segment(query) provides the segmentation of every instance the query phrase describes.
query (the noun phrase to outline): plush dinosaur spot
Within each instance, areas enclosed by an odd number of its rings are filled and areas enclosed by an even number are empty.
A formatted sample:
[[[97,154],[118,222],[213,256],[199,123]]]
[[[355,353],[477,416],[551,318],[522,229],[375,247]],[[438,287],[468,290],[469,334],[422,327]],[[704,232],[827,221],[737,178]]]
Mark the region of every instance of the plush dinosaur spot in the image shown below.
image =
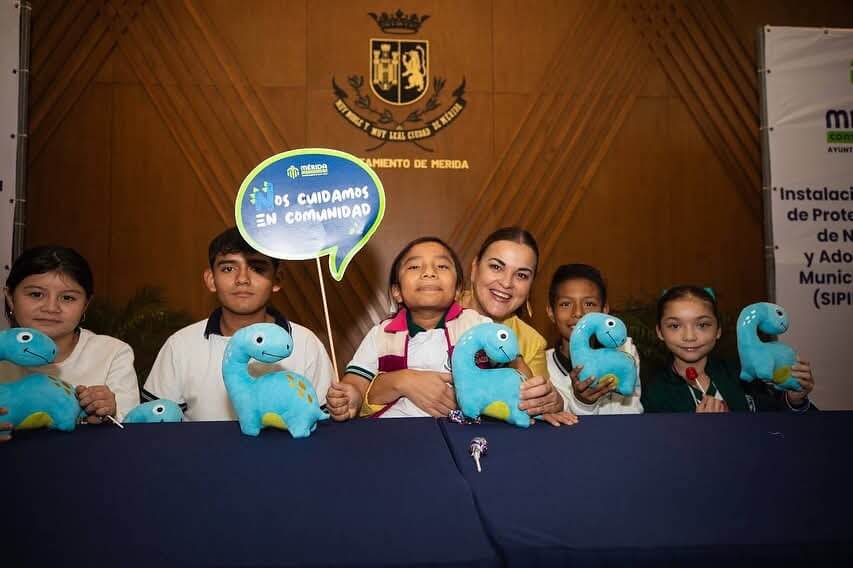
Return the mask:
[[[787,366],[785,366],[774,369],[773,376],[773,382],[779,384],[785,382],[791,375],[791,368]]]
[[[612,374],[607,374],[600,378],[599,384],[608,387],[612,386],[617,388],[619,381],[618,377]]]
[[[36,412],[31,414],[18,424],[15,428],[20,430],[35,429],[47,427],[51,426],[53,424],[53,420],[50,415],[45,412]]]
[[[304,383],[301,381],[298,382],[299,389],[305,390],[304,389],[306,388]]]
[[[313,403],[313,398],[310,394],[308,395],[307,396],[307,400],[309,403]]]
[[[506,421],[510,415],[510,410],[508,405],[502,401],[495,401],[486,406],[483,410],[482,414],[488,416]]]
[[[283,430],[287,430],[287,424],[280,415],[272,412],[266,412],[262,417],[261,423],[265,427],[271,427]]]

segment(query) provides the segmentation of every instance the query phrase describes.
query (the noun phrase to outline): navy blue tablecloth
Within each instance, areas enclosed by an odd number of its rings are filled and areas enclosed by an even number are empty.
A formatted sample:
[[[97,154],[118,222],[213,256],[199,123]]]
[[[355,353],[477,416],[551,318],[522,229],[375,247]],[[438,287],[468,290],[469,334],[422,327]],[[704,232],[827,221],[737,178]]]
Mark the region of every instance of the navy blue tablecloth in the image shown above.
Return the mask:
[[[577,426],[554,428],[539,423],[527,431],[491,421],[478,426],[441,423],[458,465],[471,486],[484,524],[508,566],[732,565],[853,565],[853,413],[824,412],[801,416],[788,413],[709,415],[583,416]],[[485,436],[491,446],[479,474],[467,450],[473,436]]]
[[[810,415],[660,415],[582,418],[578,426],[555,429],[540,423],[527,431],[496,422],[465,426],[425,419],[363,420],[340,425],[323,424],[309,440],[293,440],[285,432],[265,432],[258,438],[243,437],[235,423],[191,423],[171,425],[129,425],[125,431],[109,426],[81,427],[73,434],[42,431],[19,433],[13,442],[0,445],[0,557],[4,566],[76,565],[157,566],[209,565],[226,566],[553,565],[605,566],[689,564],[850,565],[853,542],[853,413],[822,413]],[[486,436],[491,447],[477,474],[467,446],[476,434]]]
[[[128,425],[124,431],[112,426],[81,426],[72,434],[43,431],[25,432],[0,447],[0,566],[321,566],[386,566],[403,564],[489,566],[500,562],[479,520],[469,488],[457,471],[438,424],[432,419],[366,420],[342,424],[323,423],[309,439],[294,440],[285,432],[265,431],[257,438],[242,436],[236,423],[203,423]]]

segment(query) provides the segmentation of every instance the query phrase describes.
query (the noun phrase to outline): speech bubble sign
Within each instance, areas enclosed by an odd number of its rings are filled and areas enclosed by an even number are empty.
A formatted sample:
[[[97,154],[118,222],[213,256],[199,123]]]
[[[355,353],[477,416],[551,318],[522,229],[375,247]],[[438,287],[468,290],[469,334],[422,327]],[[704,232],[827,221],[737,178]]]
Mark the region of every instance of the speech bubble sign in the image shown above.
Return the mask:
[[[385,205],[384,189],[378,175],[359,158],[347,153],[331,149],[311,148],[288,151],[266,159],[251,171],[241,185],[235,203],[235,216],[239,230],[248,243],[259,252],[275,258],[293,260],[317,258],[328,254],[331,275],[339,282],[355,254],[362,248],[377,229],[384,215]]]

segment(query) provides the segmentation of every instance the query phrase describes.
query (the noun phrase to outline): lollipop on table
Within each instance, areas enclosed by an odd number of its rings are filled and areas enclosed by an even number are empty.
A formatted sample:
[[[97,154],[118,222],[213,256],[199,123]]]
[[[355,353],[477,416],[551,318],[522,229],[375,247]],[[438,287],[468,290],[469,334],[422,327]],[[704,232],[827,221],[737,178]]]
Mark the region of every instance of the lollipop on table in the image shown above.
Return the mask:
[[[469,447],[469,450],[476,464],[477,471],[481,473],[480,457],[486,455],[488,448],[488,443],[486,439],[482,437],[476,437],[471,440]]]

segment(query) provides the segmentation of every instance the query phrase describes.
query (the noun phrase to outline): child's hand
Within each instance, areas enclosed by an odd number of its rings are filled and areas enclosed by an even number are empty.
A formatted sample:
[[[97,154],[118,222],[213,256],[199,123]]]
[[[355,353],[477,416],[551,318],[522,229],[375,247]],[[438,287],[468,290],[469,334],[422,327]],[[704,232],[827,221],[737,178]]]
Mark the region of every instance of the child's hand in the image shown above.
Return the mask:
[[[711,396],[705,395],[701,401],[696,407],[695,413],[721,413],[729,411],[727,404],[723,401]]]
[[[578,418],[575,414],[565,411],[554,413],[545,413],[541,415],[542,420],[558,428],[561,424],[569,425],[573,425],[578,422]]]
[[[591,386],[596,379],[593,375],[582,381],[579,378],[584,365],[578,365],[571,370],[570,377],[575,398],[585,404],[591,405],[604,395],[615,390],[615,381],[603,381],[593,388]]]
[[[446,373],[427,371],[410,371],[417,374],[407,380],[402,389],[404,395],[418,407],[434,417],[447,417],[450,412],[457,409],[457,404],[452,386],[452,376]]]
[[[11,432],[14,426],[12,423],[6,422],[0,422],[0,442],[5,442],[11,439]],[[0,407],[0,416],[4,416],[8,413],[7,409],[3,407]]]
[[[540,376],[535,376],[523,382],[520,387],[520,398],[519,409],[526,411],[531,417],[549,413],[558,413],[563,411],[563,407],[564,401],[548,379]]]
[[[791,368],[792,375],[798,382],[803,389],[799,391],[787,391],[786,395],[791,405],[795,407],[801,406],[814,387],[815,383],[809,362],[804,360],[797,354],[797,362]]]
[[[338,421],[344,421],[356,418],[359,414],[363,398],[361,392],[354,386],[345,382],[335,382],[329,389],[326,396],[326,405],[333,420]]]
[[[93,424],[102,422],[103,418],[108,415],[112,416],[116,416],[116,399],[114,394],[107,386],[99,385],[87,387],[80,385],[75,388],[80,405],[88,415],[87,422]]]

